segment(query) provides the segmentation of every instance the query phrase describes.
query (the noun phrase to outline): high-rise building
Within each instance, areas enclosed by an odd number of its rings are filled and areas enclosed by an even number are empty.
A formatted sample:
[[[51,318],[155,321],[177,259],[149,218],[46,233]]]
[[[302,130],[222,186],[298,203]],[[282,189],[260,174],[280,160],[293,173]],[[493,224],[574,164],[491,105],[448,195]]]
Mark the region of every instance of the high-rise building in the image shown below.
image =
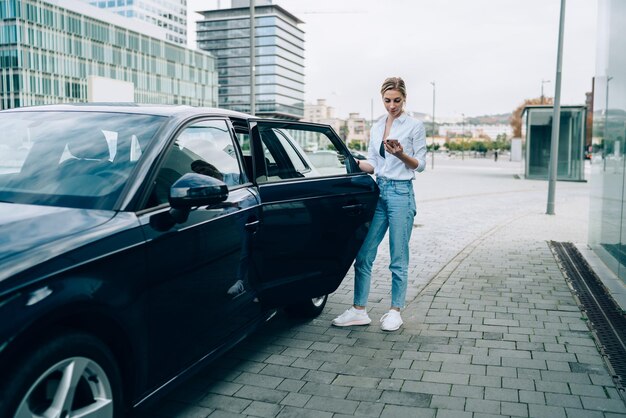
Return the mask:
[[[162,31],[143,22],[136,22],[130,30],[127,18],[99,10],[77,0],[12,0],[0,3],[0,108],[4,109],[31,105],[87,101],[89,81],[117,80],[127,85],[131,83],[135,102],[162,104],[184,104],[200,106],[217,106],[217,75],[214,57],[205,52],[186,48],[165,40]]]
[[[255,87],[255,114],[265,117],[275,117],[299,120],[304,116],[304,33],[298,26],[302,21],[283,8],[268,1],[255,1]],[[250,9],[248,0],[234,0],[231,8],[202,11],[203,19],[197,23],[197,45],[199,49],[209,51],[217,57],[219,92],[219,107],[249,113],[251,109],[250,44]]]
[[[187,0],[80,0],[94,6],[105,9],[129,18],[133,18],[141,20],[164,29],[166,33],[167,40],[180,44],[186,45],[187,41]]]

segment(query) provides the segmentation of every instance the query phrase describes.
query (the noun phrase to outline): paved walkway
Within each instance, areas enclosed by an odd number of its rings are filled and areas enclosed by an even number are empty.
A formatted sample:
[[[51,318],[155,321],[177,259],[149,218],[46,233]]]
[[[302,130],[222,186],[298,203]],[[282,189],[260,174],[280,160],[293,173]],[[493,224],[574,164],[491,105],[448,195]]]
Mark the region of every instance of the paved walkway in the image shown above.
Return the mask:
[[[419,210],[412,239],[408,305],[403,314],[405,325],[398,333],[381,332],[377,319],[388,309],[390,298],[387,241],[383,242],[375,267],[369,306],[372,324],[364,327],[336,328],[329,321],[352,303],[352,271],[330,300],[324,313],[313,321],[299,322],[282,314],[222,359],[148,411],[148,417],[347,417],[351,416],[392,417],[480,418],[505,416],[565,418],[626,417],[626,407],[615,387],[585,321],[548,246],[546,240],[586,243],[589,183],[558,182],[556,190],[556,216],[546,216],[547,182],[515,178],[523,171],[520,163],[486,160],[449,160],[436,156],[435,167],[419,175],[415,187]]]

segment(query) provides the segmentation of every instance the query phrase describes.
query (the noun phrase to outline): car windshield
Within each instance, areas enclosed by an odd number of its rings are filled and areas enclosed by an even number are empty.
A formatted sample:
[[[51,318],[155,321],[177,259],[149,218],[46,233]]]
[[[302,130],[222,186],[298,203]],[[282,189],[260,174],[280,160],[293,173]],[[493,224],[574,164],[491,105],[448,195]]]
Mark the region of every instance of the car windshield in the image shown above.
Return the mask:
[[[28,111],[24,112],[1,112],[0,118],[0,201],[9,202],[97,209],[112,209],[142,154],[166,118],[161,116],[121,113]]]

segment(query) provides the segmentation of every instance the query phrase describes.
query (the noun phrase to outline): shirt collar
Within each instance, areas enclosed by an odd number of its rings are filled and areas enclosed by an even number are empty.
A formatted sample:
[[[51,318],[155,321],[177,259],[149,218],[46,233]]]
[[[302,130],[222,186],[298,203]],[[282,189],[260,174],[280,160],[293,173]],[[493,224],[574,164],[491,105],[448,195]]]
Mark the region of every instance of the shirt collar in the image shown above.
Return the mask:
[[[398,118],[395,119],[401,124],[404,123],[408,116],[405,110]],[[386,121],[386,117],[379,119],[376,124],[379,126],[384,126],[384,125]]]

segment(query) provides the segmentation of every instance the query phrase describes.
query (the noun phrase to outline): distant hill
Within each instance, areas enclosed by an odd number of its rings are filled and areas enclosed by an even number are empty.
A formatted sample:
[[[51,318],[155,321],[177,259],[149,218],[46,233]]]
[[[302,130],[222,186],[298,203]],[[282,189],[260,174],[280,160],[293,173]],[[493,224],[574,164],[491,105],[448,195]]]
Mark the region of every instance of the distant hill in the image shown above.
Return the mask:
[[[467,123],[472,124],[510,124],[511,113],[502,113],[504,114],[485,115],[481,116],[469,117],[466,120]]]
[[[511,113],[502,113],[504,114],[484,115],[480,116],[468,117],[464,120],[466,124],[479,125],[492,125],[503,124],[508,125],[510,122]],[[418,120],[425,121],[431,121],[431,115],[426,113],[407,111],[408,115]],[[445,120],[437,120],[437,124],[456,123],[461,124],[461,119],[459,116],[458,120],[452,121],[446,120],[451,118],[441,118]],[[375,121],[377,121],[386,118],[387,114],[385,113],[376,118]]]

